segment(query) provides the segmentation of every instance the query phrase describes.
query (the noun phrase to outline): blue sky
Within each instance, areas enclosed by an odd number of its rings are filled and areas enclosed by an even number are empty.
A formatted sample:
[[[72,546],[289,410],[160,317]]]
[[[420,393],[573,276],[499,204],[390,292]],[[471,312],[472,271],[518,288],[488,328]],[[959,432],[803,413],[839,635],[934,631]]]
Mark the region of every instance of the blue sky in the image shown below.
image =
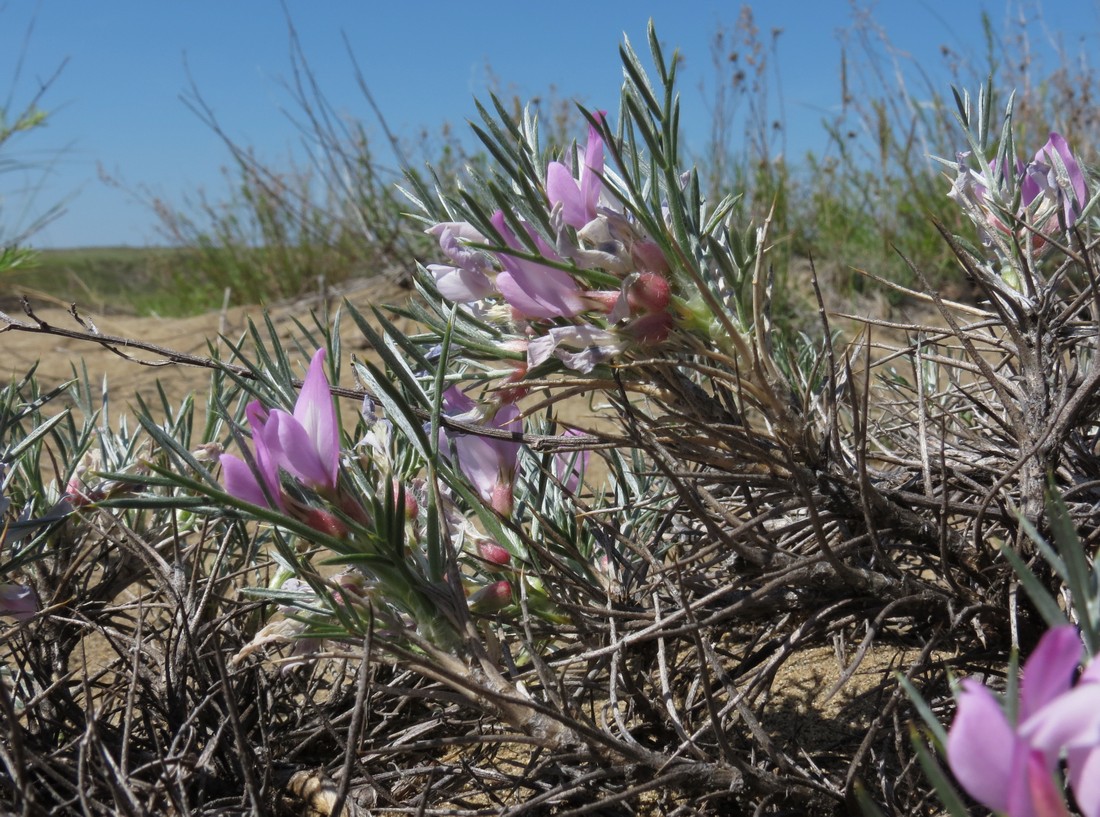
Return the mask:
[[[160,243],[154,216],[132,191],[140,190],[176,203],[202,188],[215,199],[225,187],[220,172],[230,157],[221,141],[183,102],[192,81],[231,138],[273,164],[301,151],[300,137],[288,115],[293,104],[283,84],[292,76],[287,23],[280,0],[0,0],[0,98],[13,113],[63,61],[62,71],[42,101],[50,116],[48,127],[8,142],[0,159],[0,237],[15,234],[50,204],[64,200],[66,212],[33,238],[32,244],[54,247]],[[327,97],[341,113],[366,120],[377,135],[369,108],[356,87],[344,36],[391,128],[411,142],[423,127],[435,132],[444,121],[462,130],[475,113],[473,98],[485,98],[492,70],[506,89],[523,97],[545,93],[550,86],[591,106],[616,110],[621,74],[617,48],[624,34],[642,49],[648,18],[653,17],[663,44],[684,54],[681,90],[688,143],[701,145],[707,137],[707,113],[699,83],[713,80],[709,43],[718,24],[733,25],[741,5],[710,0],[644,3],[637,0],[559,0],[555,3],[410,1],[379,4],[368,0],[285,0],[306,57]],[[840,106],[840,41],[854,14],[849,0],[772,0],[755,4],[755,21],[766,41],[779,28],[776,57],[789,155],[825,149],[825,136],[820,123]],[[945,75],[941,47],[980,61],[983,50],[978,14],[987,9],[999,33],[1007,31],[1021,4],[1002,0],[883,0],[869,8],[892,44],[935,77]],[[1100,12],[1092,0],[1067,0],[1043,5],[1042,26],[1031,24],[1032,45],[1041,52],[1059,43],[1074,54],[1085,45],[1095,51]],[[122,183],[122,188],[101,182],[101,170]],[[31,170],[4,169],[14,160]]]

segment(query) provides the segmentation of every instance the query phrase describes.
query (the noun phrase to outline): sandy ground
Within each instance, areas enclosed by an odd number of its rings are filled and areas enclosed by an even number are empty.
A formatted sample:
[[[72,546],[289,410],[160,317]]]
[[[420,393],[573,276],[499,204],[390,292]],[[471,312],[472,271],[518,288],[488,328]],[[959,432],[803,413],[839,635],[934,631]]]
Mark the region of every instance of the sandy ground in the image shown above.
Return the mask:
[[[159,378],[170,398],[177,399],[192,391],[198,396],[205,394],[210,378],[209,369],[174,363],[154,366],[142,365],[136,361],[164,362],[162,357],[144,350],[128,351],[129,360],[89,341],[0,328],[0,375],[5,381],[22,378],[36,363],[38,380],[46,389],[73,377],[73,367],[86,366],[91,382],[98,386],[105,377],[116,409],[123,410],[138,392],[148,398],[156,395],[156,382]],[[218,343],[221,335],[236,342],[247,329],[249,319],[262,323],[264,307],[249,306],[182,319],[172,319],[79,313],[84,322],[91,322],[100,333],[138,340],[190,355],[209,357],[209,342]],[[345,297],[365,313],[371,303],[382,305],[404,303],[409,293],[385,278],[356,280],[333,294],[328,304],[333,310]],[[309,301],[274,306],[269,310],[280,337],[285,340],[302,335],[293,319],[311,327],[310,310],[321,306],[319,297]],[[64,307],[47,302],[31,302],[35,317],[53,326],[76,331],[85,331]],[[351,319],[345,315],[341,325],[345,348],[361,356],[368,347]],[[33,320],[21,312],[7,311],[11,318],[26,324]]]

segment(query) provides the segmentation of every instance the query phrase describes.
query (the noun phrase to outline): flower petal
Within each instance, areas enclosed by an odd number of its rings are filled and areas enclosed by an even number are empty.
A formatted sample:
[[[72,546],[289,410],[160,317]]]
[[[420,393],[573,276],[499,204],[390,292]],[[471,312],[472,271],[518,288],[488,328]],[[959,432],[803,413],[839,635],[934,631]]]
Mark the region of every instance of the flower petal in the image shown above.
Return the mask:
[[[457,386],[451,386],[443,394],[443,407],[446,414],[455,418],[473,422],[480,420],[481,414],[477,403]]]
[[[1012,777],[1013,757],[1020,743],[1009,724],[999,703],[988,689],[974,680],[964,678],[959,696],[956,715],[949,731],[946,748],[949,766],[956,779],[970,795],[987,807],[995,811],[1006,811],[1008,804],[1008,788]]]
[[[621,350],[618,345],[613,346],[592,346],[576,353],[560,350],[555,354],[562,361],[566,368],[586,374],[590,373],[599,365],[615,355]]]
[[[542,336],[532,339],[528,344],[528,369],[534,368],[553,355],[563,361],[568,368],[587,373],[603,361],[622,351],[623,345],[616,335],[591,324],[584,324],[556,327],[549,330]],[[580,351],[572,352],[562,346],[571,347]]]
[[[582,228],[587,222],[585,200],[578,184],[569,170],[564,164],[555,161],[548,164],[546,178],[546,189],[547,197],[552,206],[561,204],[563,217],[566,224],[578,229]]]
[[[444,242],[450,240],[445,238],[446,233],[458,240],[465,242],[486,244],[487,240],[481,233],[468,222],[439,222],[424,232],[440,238],[441,246],[446,252],[447,247],[443,247]]]
[[[486,298],[496,290],[491,279],[480,270],[433,264],[425,267],[434,277],[437,290],[447,300],[457,303],[472,303]]]
[[[556,337],[551,333],[547,333],[541,336],[531,339],[528,344],[527,351],[527,366],[529,370],[533,369],[550,358],[557,347],[558,341]]]
[[[1074,674],[1081,658],[1083,647],[1076,628],[1070,625],[1066,625],[1048,630],[1023,666],[1020,683],[1020,705],[1018,721],[1022,722],[1050,702],[1067,691],[1072,684]]]
[[[248,503],[262,507],[271,507],[262,487],[254,472],[245,461],[231,454],[222,454],[219,460],[222,470],[222,481],[226,491],[236,498]],[[278,493],[274,492],[272,497],[278,497]]]
[[[253,400],[246,406],[245,413],[250,426],[255,431],[261,429],[265,426],[269,415],[268,411],[259,400]]]
[[[278,465],[298,479],[314,487],[334,487],[335,482],[317,450],[311,437],[304,426],[294,417],[279,409],[273,409],[270,414],[269,419],[262,433],[264,442]]]
[[[1044,156],[1047,164],[1055,165],[1052,155],[1055,152],[1067,172],[1069,184],[1075,201],[1071,201],[1070,197],[1066,197],[1065,206],[1067,224],[1072,225],[1087,201],[1087,189],[1084,176],[1066,140],[1058,132],[1050,132],[1048,141],[1036,156],[1036,161],[1041,161]]]
[[[34,590],[30,587],[13,583],[0,583],[0,615],[9,615],[20,621],[25,621],[33,618],[40,608],[38,600]]]
[[[580,175],[580,191],[585,207],[585,223],[595,218],[597,206],[602,189],[603,183],[600,177],[603,171],[604,163],[603,151],[604,145],[603,140],[598,130],[590,124],[583,166]],[[601,111],[596,116],[602,121],[605,113]]]
[[[453,452],[457,458],[459,468],[476,490],[482,499],[489,502],[505,488],[510,491],[514,481],[520,443],[513,441],[484,436],[451,432],[447,434],[441,434],[441,452],[449,458]],[[522,433],[522,422],[519,410],[514,404],[499,407],[487,427],[517,433]],[[455,386],[445,393],[445,408],[450,413],[452,409],[462,409],[468,418],[477,410],[476,404]]]
[[[325,348],[320,348],[314,354],[294,409],[294,417],[304,430],[320,463],[323,477],[313,481],[331,488],[336,485],[340,453],[340,438],[335,407],[327,378],[324,371]]]
[[[1020,724],[1019,733],[1031,746],[1044,752],[1049,762],[1056,763],[1065,748],[1088,748],[1100,746],[1100,684],[1086,682],[1063,694],[1033,714]]]
[[[1027,762],[1026,776],[1028,787],[1026,804],[1022,803],[1016,809],[1010,808],[1010,816],[1016,817],[1070,817],[1062,792],[1057,784],[1053,769],[1043,758],[1039,752],[1029,752]]]
[[[497,275],[497,287],[508,304],[525,318],[540,318],[571,317],[585,310],[586,304],[576,283],[570,275],[562,270],[533,262],[503,252],[498,255],[505,270]],[[524,250],[505,222],[503,212],[498,210],[492,218],[492,222],[510,247],[517,250]],[[553,250],[537,236],[532,235],[540,254],[552,260],[559,260]]]
[[[1070,749],[1067,762],[1070,784],[1079,809],[1085,817],[1100,817],[1100,748],[1091,750],[1085,749]]]
[[[549,330],[549,334],[555,337],[556,344],[581,350],[574,353],[558,347],[554,353],[569,368],[587,374],[599,364],[622,351],[624,344],[616,335],[591,324],[582,324],[556,328]]]

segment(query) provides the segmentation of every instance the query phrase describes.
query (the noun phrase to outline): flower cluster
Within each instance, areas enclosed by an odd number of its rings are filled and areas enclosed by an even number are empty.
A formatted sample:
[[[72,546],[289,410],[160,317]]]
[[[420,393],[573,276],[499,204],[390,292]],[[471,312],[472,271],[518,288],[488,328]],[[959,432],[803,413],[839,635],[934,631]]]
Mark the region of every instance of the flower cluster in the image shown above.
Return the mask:
[[[989,688],[969,678],[962,681],[957,713],[948,735],[947,755],[950,768],[963,788],[982,804],[1009,817],[1051,817],[1068,814],[1058,778],[1059,763],[1065,758],[1070,785],[1084,817],[1100,817],[1100,661],[1091,660],[1075,682],[1074,677],[1084,649],[1076,629],[1068,625],[1048,630],[1024,666],[1012,720]]]
[[[220,458],[226,491],[237,498],[256,506],[276,508],[305,522],[320,531],[338,537],[347,536],[347,526],[331,511],[302,501],[284,488],[281,474],[287,473],[301,486],[334,504],[343,513],[362,524],[369,524],[369,518],[359,502],[339,488],[337,477],[340,457],[340,433],[330,387],[323,369],[325,351],[322,347],[314,355],[292,414],[278,408],[268,409],[260,401],[253,401],[246,408],[246,416],[251,427],[254,447],[251,464],[231,454],[222,454]]]
[[[380,516],[386,504],[354,496],[349,482],[340,480],[341,460],[340,431],[330,386],[323,370],[325,352],[323,348],[314,354],[292,413],[253,401],[245,409],[254,444],[247,460],[227,453],[220,456],[225,490],[240,501],[281,512],[345,543],[350,552],[369,553],[372,541],[389,541]],[[440,453],[453,463],[485,506],[505,518],[511,517],[520,468],[523,424],[518,406],[510,402],[478,403],[454,386],[443,394],[443,407],[448,418],[492,432],[506,432],[515,438],[439,430]],[[393,425],[365,410],[364,416],[371,424],[350,457],[369,460],[380,481],[376,490],[404,498],[399,508],[403,560],[386,572],[374,561],[369,569],[390,598],[409,598],[409,582],[428,573],[424,526],[417,521],[427,498],[424,480],[399,478],[397,473],[407,474],[394,457]],[[463,586],[473,612],[497,612],[511,605],[524,569],[509,550],[473,525],[455,503],[453,496],[444,491],[439,497],[453,551],[464,554]],[[550,471],[567,493],[579,489],[588,457],[586,453],[554,456]],[[278,622],[260,633],[253,647],[287,638],[301,639],[317,616],[313,613],[292,623]],[[524,589],[537,614],[553,613],[538,580],[527,576]],[[292,569],[283,570],[270,591],[285,592]],[[316,610],[321,601],[313,597],[302,608]],[[346,586],[337,595],[347,601]]]
[[[1088,200],[1085,177],[1066,140],[1059,133],[1051,132],[1048,140],[1029,162],[995,160],[979,171],[969,166],[970,153],[960,153],[957,158],[957,175],[949,196],[960,204],[975,222],[986,246],[996,243],[997,236],[1017,236],[1021,241],[1030,237],[1031,249],[1038,250],[1047,245],[1047,238],[1060,231],[1072,228],[1080,217]],[[1019,205],[1014,211],[1011,206],[1018,194]]]
[[[506,519],[512,515],[515,489],[519,474],[520,442],[499,437],[444,431],[440,432],[440,452],[445,458],[455,461],[460,471],[484,503]],[[470,605],[475,612],[494,612],[511,604],[517,570],[510,552],[493,539],[480,533],[447,500],[445,509],[456,550],[468,550],[473,557],[473,568],[486,583],[472,583]],[[443,394],[443,408],[451,419],[481,425],[488,430],[519,435],[524,429],[518,406],[510,403],[481,406],[455,386]],[[588,451],[575,454],[558,453],[551,460],[552,473],[568,494],[575,494],[581,485],[588,460]],[[528,596],[546,596],[541,587],[526,575]],[[577,433],[567,429],[566,436]]]
[[[674,327],[669,263],[657,244],[627,215],[611,206],[605,191],[604,144],[599,128],[590,124],[587,143],[576,175],[564,162],[549,162],[543,184],[551,235],[547,237],[516,214],[498,210],[488,219],[495,235],[490,239],[468,222],[439,222],[427,231],[436,237],[447,262],[427,266],[442,297],[484,315],[504,315],[520,333],[529,370],[555,357],[570,369],[587,373],[601,363],[633,346],[663,343]],[[595,271],[618,286],[614,289],[589,289],[584,271]]]

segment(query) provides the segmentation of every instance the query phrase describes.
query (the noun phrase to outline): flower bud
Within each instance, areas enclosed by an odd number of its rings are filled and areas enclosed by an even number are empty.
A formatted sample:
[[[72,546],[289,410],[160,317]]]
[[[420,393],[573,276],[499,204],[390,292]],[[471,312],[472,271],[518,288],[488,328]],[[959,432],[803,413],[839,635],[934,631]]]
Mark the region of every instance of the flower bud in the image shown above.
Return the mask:
[[[91,478],[96,470],[101,466],[101,456],[98,450],[86,453],[78,463],[66,485],[65,496],[75,508],[83,507],[104,499],[106,495],[100,486],[92,487],[85,478]]]
[[[668,282],[662,275],[652,272],[645,272],[640,274],[630,287],[628,295],[628,301],[632,311],[638,311],[650,313],[662,312],[669,306],[671,299],[671,290]]]
[[[331,578],[334,591],[334,597],[349,606],[362,601],[368,590],[365,576],[357,570],[351,570],[337,574]]]
[[[406,520],[415,520],[419,512],[419,505],[412,491],[406,488],[403,494],[403,501],[405,516]],[[401,496],[401,490],[400,485],[397,480],[393,480],[393,492],[395,503]]]
[[[504,579],[481,588],[470,597],[469,604],[471,610],[475,612],[488,613],[500,611],[512,603],[512,589],[510,583]]]
[[[337,517],[329,511],[313,507],[306,507],[296,514],[300,520],[319,532],[340,539],[346,539],[349,533],[347,526]]]
[[[104,491],[89,487],[82,479],[74,475],[67,483],[64,495],[74,508],[81,508],[105,499]]]
[[[191,455],[198,461],[204,463],[216,463],[224,452],[223,446],[216,442],[201,443],[195,450],[191,451]]]
[[[500,387],[494,391],[501,404],[513,404],[527,396],[530,390],[528,386],[522,385],[521,381],[526,377],[528,370],[526,364],[513,363],[514,371],[503,382],[507,384],[519,384],[519,385]]]
[[[501,566],[509,565],[511,561],[511,555],[505,548],[489,539],[480,539],[477,544],[477,552],[480,557],[491,564]]]
[[[667,340],[674,323],[673,317],[667,311],[650,313],[642,316],[634,321],[626,327],[625,331],[639,343],[645,345],[656,345]]]
[[[341,490],[337,499],[340,510],[350,518],[360,525],[368,528],[373,526],[373,521],[368,513],[363,507],[360,502],[348,494]]]

